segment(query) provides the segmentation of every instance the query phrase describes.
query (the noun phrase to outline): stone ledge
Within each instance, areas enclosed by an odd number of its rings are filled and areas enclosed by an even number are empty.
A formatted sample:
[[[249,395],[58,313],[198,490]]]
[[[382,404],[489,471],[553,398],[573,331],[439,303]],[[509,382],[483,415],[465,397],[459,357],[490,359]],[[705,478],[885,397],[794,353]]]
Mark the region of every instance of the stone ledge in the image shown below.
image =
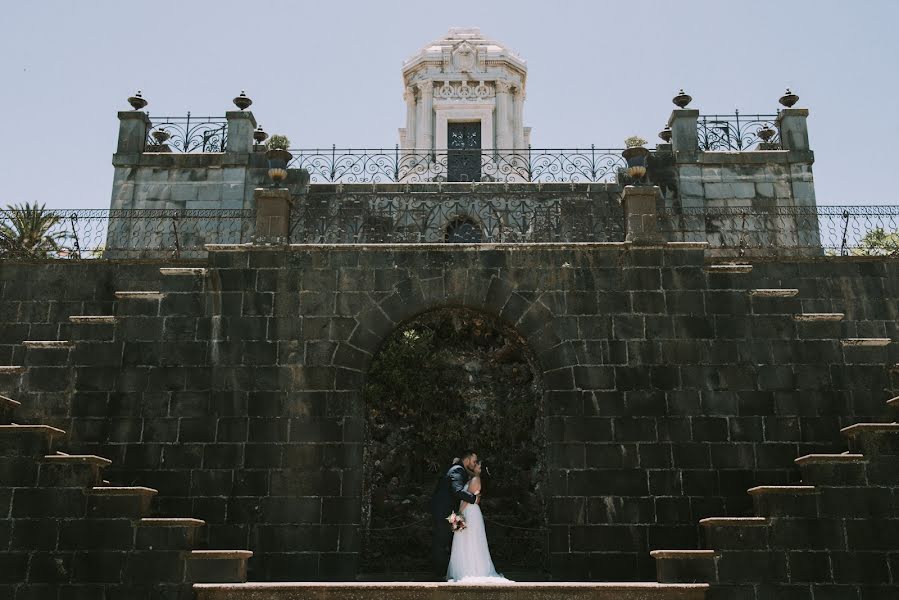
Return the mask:
[[[802,456],[794,459],[794,463],[798,465],[810,464],[835,463],[842,464],[847,463],[866,462],[862,454],[850,454],[811,454]]]
[[[757,486],[749,489],[748,492],[750,495],[773,494],[779,494],[806,495],[818,493],[816,486],[809,486],[797,485],[795,486]]]
[[[171,268],[159,268],[160,274],[167,276],[205,276],[207,273],[207,268],[197,267]]]
[[[153,300],[161,299],[164,295],[164,293],[159,291],[117,291],[114,296],[118,299],[130,299]]]
[[[894,422],[892,423],[858,423],[845,427],[840,430],[841,434],[851,437],[868,432],[876,432],[899,433],[899,423]]]
[[[750,273],[753,268],[751,264],[717,264],[715,265],[705,265],[704,270],[709,273]]]
[[[153,496],[158,494],[158,490],[151,488],[140,486],[120,487],[122,486],[98,486],[87,489],[85,493],[92,495],[115,496],[123,496],[136,495]]]
[[[718,557],[719,553],[714,550],[655,550],[650,552],[650,557],[657,559],[681,559],[685,560],[696,559],[706,559]]]
[[[48,425],[33,425],[11,424],[9,425],[0,425],[0,434],[7,433],[28,433],[32,432],[37,433],[42,433],[51,437],[67,435],[65,431]]]
[[[206,524],[204,520],[193,518],[142,518],[136,523],[140,526],[171,527],[200,527]]]
[[[805,322],[831,322],[842,321],[844,317],[844,313],[806,313],[802,314],[794,315],[794,320]]]
[[[474,244],[420,243],[349,244],[295,244],[271,246],[249,244],[207,244],[203,247],[210,252],[287,251],[329,250],[338,251],[348,251],[399,250],[418,251],[422,250],[452,252],[460,251],[471,252],[498,250],[513,250],[548,249],[555,250],[578,249],[625,249],[634,245],[630,242],[537,242],[535,243],[480,243]],[[640,249],[660,248],[667,249],[667,243],[639,245]]]
[[[27,348],[70,348],[74,345],[73,342],[65,340],[24,340],[23,345]]]
[[[77,324],[114,324],[116,321],[116,317],[112,315],[78,315],[69,317],[70,322]]]
[[[12,399],[6,396],[0,395],[0,405],[5,405],[11,409],[17,408],[22,405],[20,402]]]
[[[765,526],[769,523],[765,517],[707,517],[699,521],[699,524],[705,526]]]
[[[21,374],[25,372],[25,367],[18,365],[7,365],[3,366],[0,366],[0,375],[8,375]]]
[[[668,242],[664,244],[666,247],[674,249],[701,249],[706,250],[709,246],[709,242]]]
[[[881,347],[889,345],[893,341],[889,338],[847,338],[840,340],[843,347]]]
[[[420,600],[425,597],[434,600],[494,600],[516,598],[527,600],[557,600],[561,598],[579,598],[593,600],[703,600],[710,587],[707,583],[683,583],[627,582],[622,583],[554,582],[517,582],[467,585],[454,583],[406,582],[345,582],[323,583],[313,582],[198,584],[192,586],[197,600],[306,600],[313,598],[320,600],[358,600],[362,598],[389,598],[393,600]]]
[[[107,467],[112,464],[112,460],[96,455],[71,455],[59,453],[51,455],[47,455],[42,458],[42,462],[55,463],[61,462],[65,463],[90,464],[100,467]]]
[[[886,401],[886,404],[891,407],[898,408],[899,408],[899,396],[896,396]]]
[[[253,552],[248,550],[192,550],[187,558],[192,559],[248,559],[253,556]]]
[[[749,292],[751,296],[760,297],[768,297],[785,298],[794,297],[799,294],[799,289],[786,289],[764,288],[753,289]]]

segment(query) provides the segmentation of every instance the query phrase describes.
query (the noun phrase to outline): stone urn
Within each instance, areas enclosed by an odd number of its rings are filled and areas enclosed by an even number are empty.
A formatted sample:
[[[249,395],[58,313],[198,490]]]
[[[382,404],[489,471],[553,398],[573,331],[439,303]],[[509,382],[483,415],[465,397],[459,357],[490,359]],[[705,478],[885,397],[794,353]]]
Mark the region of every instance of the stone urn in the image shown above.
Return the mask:
[[[640,180],[646,175],[648,158],[650,154],[649,150],[642,146],[634,146],[626,148],[622,153],[622,157],[627,161],[627,175],[636,181]]]
[[[283,181],[287,178],[287,168],[288,164],[293,157],[291,153],[285,149],[277,148],[267,150],[265,154],[268,162],[268,175],[276,183]]]

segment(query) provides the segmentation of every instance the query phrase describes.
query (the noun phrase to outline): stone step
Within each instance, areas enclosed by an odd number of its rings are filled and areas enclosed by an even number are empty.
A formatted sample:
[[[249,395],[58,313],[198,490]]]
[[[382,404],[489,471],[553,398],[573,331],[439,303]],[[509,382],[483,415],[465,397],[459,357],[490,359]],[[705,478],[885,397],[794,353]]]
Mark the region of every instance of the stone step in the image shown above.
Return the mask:
[[[762,517],[709,517],[698,521],[703,528],[705,544],[709,549],[724,550],[762,549],[767,547],[768,533],[767,529],[768,521]]]
[[[655,559],[657,579],[660,583],[694,583],[707,582],[712,583],[717,580],[716,560],[719,554],[713,550],[655,550],[650,552],[650,556]]]
[[[897,396],[890,399],[886,402],[887,406],[891,408],[899,409],[899,396]]]
[[[758,289],[750,289],[749,294],[754,297],[775,298],[789,298],[794,297],[799,294],[799,289],[793,289],[787,288],[783,289],[777,288],[760,288]]]
[[[194,550],[188,556],[186,575],[187,581],[195,583],[241,583],[246,581],[247,573],[247,560],[254,554],[249,550]]]
[[[189,550],[195,547],[198,541],[200,528],[205,525],[205,521],[192,518],[142,518],[138,523],[136,542],[138,549],[151,550]]]
[[[66,431],[45,425],[24,425],[10,424],[8,425],[0,425],[0,456],[41,456],[53,454],[53,444],[66,435]]]
[[[794,315],[794,320],[802,322],[838,322],[843,320],[845,315],[844,313],[805,313]]]
[[[25,367],[20,365],[8,365],[4,366],[0,366],[0,393],[10,394],[14,393],[20,389],[22,376],[25,372]]]
[[[803,485],[797,486],[757,486],[747,490],[753,501],[755,514],[764,517],[813,517],[818,515],[818,490],[813,486]]]
[[[156,489],[138,486],[121,487],[105,486],[99,486],[88,489],[88,516],[103,518],[124,518],[139,519],[147,516],[150,512],[151,503],[154,496],[158,493]]]
[[[891,456],[899,455],[899,423],[858,423],[844,428],[839,431],[848,438],[850,450],[864,454],[870,460],[875,460],[882,455]]]
[[[21,403],[5,396],[0,395],[0,425],[7,425],[12,423],[16,409],[21,406]]]
[[[893,341],[889,338],[845,338],[841,340],[841,345],[844,347],[882,347],[887,346]]]
[[[70,350],[74,345],[71,341],[65,340],[25,340],[22,345],[26,348],[25,361],[25,367],[48,366],[66,366],[68,359]]]
[[[69,317],[70,322],[74,324],[85,325],[115,325],[117,317],[113,315],[74,315]]]
[[[624,583],[584,582],[517,582],[496,587],[479,585],[470,586],[447,583],[409,582],[335,582],[255,583],[239,584],[195,584],[193,588],[196,600],[460,600],[497,600],[501,599],[557,600],[705,600],[709,584],[672,584],[648,582]]]
[[[95,455],[71,455],[58,453],[51,455],[44,456],[39,464],[38,486],[78,487],[95,487],[102,481],[101,473],[103,469],[112,464],[111,460]]]
[[[867,482],[866,473],[866,466],[867,462],[862,454],[810,454],[797,458],[794,462],[800,467],[802,474],[802,480],[805,484],[837,486],[844,485],[863,485]]]
[[[163,297],[164,293],[160,291],[116,291],[114,295],[116,299],[123,300],[158,300]]]
[[[207,274],[207,269],[202,267],[189,267],[169,268],[160,268],[160,273],[165,276],[195,276],[202,277]]]
[[[739,274],[750,273],[752,270],[752,264],[718,264],[716,265],[705,265],[704,270],[709,273],[728,274]]]

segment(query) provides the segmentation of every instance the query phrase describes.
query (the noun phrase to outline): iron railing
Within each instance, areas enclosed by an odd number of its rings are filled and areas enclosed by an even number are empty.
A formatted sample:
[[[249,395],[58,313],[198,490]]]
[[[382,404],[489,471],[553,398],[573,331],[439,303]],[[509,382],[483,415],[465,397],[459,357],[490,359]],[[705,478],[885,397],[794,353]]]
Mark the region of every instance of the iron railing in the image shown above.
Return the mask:
[[[310,196],[295,206],[291,214],[289,242],[299,244],[334,243],[497,243],[612,242],[625,240],[624,213],[615,201],[602,203],[590,198],[564,197],[533,200],[518,198],[457,196],[433,193],[424,198],[401,194],[344,195],[337,203],[332,195]],[[665,241],[702,241],[722,255],[772,255],[899,256],[899,206],[821,206],[817,207],[659,208],[657,225]],[[0,259],[181,258],[205,257],[205,243],[252,243],[257,218],[254,210],[88,209],[84,210],[50,210],[49,226],[39,235],[18,236],[30,242],[18,242],[6,213],[0,211]]]
[[[605,203],[588,198],[563,196],[555,198],[531,199],[501,194],[485,197],[435,193],[419,196],[412,194],[344,194],[337,203],[331,194],[311,195],[291,212],[290,243],[490,243],[573,242],[577,241],[604,242],[624,240],[624,215],[620,204],[613,199]]]
[[[816,206],[818,207],[672,208],[662,209],[658,215],[658,226],[665,239],[672,241],[707,241],[710,247],[730,254],[781,255],[792,253],[844,256],[899,256],[899,206]]]
[[[61,209],[47,211],[50,216],[49,226],[39,237],[47,242],[9,248],[5,243],[0,249],[0,258],[38,259],[49,258],[83,259],[102,258],[185,258],[205,255],[204,245],[210,243],[239,243],[249,241],[255,226],[255,211],[211,209],[205,210],[129,209]]]
[[[225,151],[227,139],[227,121],[218,117],[194,117],[189,111],[185,117],[151,117],[152,124],[148,132],[145,152],[169,152],[174,151],[187,153],[198,152],[218,153]]]
[[[744,115],[735,110],[735,114],[717,115],[699,115],[697,123],[697,131],[700,149],[707,151],[739,151],[748,150],[760,143],[771,144],[774,149],[780,147],[780,139],[776,121],[777,115],[758,114],[754,115]]]
[[[519,182],[614,182],[620,169],[625,168],[626,164],[619,149],[600,149],[592,145],[588,148],[560,149],[478,149],[474,150],[442,149],[435,150],[403,149],[398,146],[391,149],[349,149],[333,147],[329,149],[298,149],[290,150],[294,157],[288,167],[308,169],[313,183],[381,183],[385,182],[410,183],[452,181]],[[472,177],[467,170],[459,176],[453,172],[454,159],[461,157],[464,163],[475,163],[476,176]]]

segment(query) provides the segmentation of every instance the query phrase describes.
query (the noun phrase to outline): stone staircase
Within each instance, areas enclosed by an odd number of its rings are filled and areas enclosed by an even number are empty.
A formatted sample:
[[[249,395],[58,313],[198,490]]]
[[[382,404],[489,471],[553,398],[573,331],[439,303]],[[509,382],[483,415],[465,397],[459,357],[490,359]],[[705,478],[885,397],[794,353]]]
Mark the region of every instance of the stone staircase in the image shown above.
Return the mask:
[[[201,550],[204,521],[191,518],[151,518],[151,504],[158,490],[139,486],[114,486],[102,478],[102,471],[113,462],[93,454],[73,455],[58,450],[67,433],[56,426],[16,424],[14,414],[20,402],[0,395],[0,598],[192,598],[191,584],[198,582],[246,582],[248,550]],[[114,336],[119,315],[144,314],[148,298],[156,311],[162,294],[130,293],[116,294],[121,300],[140,300],[138,309],[126,301],[114,315],[71,316],[71,340],[25,341],[24,365],[0,367],[0,390],[58,396],[60,402],[70,401],[68,387],[73,377],[72,362],[104,369],[121,362],[121,341]],[[48,420],[64,424],[51,413]]]
[[[712,584],[708,597],[712,600],[786,598],[804,599],[835,598],[857,600],[899,598],[899,422],[885,423],[858,423],[840,431],[848,440],[850,451],[839,454],[810,454],[795,459],[802,473],[802,485],[754,487],[748,490],[753,500],[755,517],[716,517],[701,519],[705,550],[656,550],[651,553],[656,560],[658,582],[708,582]],[[894,398],[886,404],[897,408],[899,398]]]

